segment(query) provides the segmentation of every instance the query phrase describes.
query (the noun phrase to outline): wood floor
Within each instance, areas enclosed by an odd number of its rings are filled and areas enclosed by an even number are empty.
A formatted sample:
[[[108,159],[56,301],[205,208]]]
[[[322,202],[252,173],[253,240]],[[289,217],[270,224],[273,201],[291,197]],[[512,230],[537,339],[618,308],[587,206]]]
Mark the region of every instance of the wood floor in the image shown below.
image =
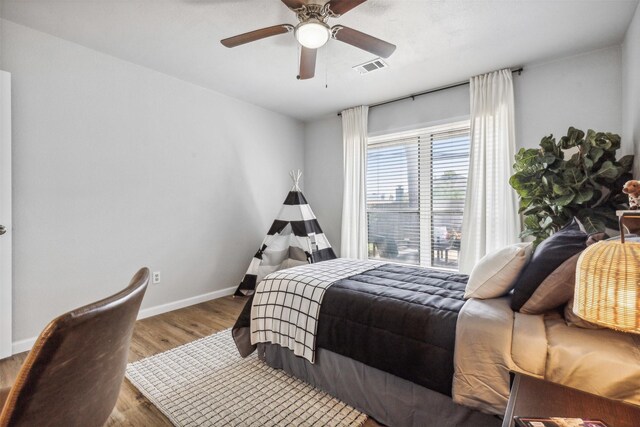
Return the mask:
[[[162,352],[233,326],[238,315],[246,302],[246,298],[235,298],[228,296],[182,309],[137,321],[133,334],[129,358],[131,362]],[[169,420],[125,379],[116,406],[105,426],[172,426]],[[0,389],[11,385],[27,354],[24,352],[0,361]],[[374,427],[379,425],[372,420],[367,420],[364,427]]]

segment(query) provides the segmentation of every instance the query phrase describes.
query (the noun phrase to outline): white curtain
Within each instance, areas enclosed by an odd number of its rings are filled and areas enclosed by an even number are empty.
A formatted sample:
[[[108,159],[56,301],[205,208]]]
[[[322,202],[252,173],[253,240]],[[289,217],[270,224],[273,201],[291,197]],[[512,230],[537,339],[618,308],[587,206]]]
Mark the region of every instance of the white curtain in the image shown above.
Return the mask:
[[[367,259],[367,240],[366,191],[367,139],[368,115],[368,106],[359,106],[342,111],[344,179],[341,242],[341,257],[348,258]]]
[[[513,173],[512,166],[514,162],[515,146],[514,101],[512,75],[511,70],[501,70],[471,78],[470,83],[471,116],[470,123],[471,145],[470,162],[462,230],[462,240],[459,265],[461,273],[470,273],[477,261],[486,254],[505,246],[519,241],[520,219],[518,212],[516,192],[509,186],[508,180]]]

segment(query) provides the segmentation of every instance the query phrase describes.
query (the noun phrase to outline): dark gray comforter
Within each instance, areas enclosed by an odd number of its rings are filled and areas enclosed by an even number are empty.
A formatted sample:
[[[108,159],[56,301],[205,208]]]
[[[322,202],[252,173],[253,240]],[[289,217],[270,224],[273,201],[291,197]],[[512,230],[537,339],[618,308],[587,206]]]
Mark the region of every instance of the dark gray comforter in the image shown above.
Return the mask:
[[[374,269],[336,282],[327,289],[321,306],[317,334],[317,346],[348,357],[446,395],[450,396],[453,373],[453,357],[457,316],[464,303],[463,296],[468,276],[435,270],[389,264],[384,264]],[[234,337],[248,337],[247,329],[250,321],[250,299],[234,327]]]

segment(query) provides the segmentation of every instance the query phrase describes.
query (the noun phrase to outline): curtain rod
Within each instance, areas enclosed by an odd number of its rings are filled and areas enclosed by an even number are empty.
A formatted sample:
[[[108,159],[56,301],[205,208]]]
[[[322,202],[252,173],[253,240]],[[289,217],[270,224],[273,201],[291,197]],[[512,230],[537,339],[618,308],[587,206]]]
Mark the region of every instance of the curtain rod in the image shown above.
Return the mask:
[[[424,95],[437,92],[444,90],[458,87],[471,84],[468,80],[436,88],[417,93],[386,101],[370,105],[369,109],[388,104],[404,100],[410,99],[415,100],[415,98]],[[518,75],[522,75],[523,67],[519,67],[511,70],[512,73],[518,73]],[[341,111],[336,115],[341,116]]]

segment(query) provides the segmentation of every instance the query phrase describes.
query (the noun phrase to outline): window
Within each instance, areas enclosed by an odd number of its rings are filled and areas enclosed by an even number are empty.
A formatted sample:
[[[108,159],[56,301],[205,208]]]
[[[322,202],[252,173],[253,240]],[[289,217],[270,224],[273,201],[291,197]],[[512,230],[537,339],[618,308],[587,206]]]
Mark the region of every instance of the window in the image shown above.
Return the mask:
[[[469,135],[469,122],[465,121],[415,131],[369,138],[366,182],[367,190],[368,244],[369,258],[424,266],[457,270],[469,161],[470,140]]]

